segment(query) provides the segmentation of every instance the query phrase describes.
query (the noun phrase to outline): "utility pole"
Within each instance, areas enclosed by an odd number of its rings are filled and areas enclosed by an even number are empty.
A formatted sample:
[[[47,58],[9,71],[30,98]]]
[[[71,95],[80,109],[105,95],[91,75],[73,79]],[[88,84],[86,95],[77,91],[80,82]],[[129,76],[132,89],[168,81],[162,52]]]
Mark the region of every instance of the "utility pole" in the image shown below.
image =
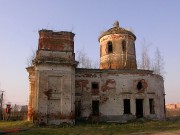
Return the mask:
[[[3,114],[2,112],[3,106],[3,97],[4,93],[3,95],[4,91],[0,91],[1,92],[0,97],[0,120],[4,119],[3,118]]]

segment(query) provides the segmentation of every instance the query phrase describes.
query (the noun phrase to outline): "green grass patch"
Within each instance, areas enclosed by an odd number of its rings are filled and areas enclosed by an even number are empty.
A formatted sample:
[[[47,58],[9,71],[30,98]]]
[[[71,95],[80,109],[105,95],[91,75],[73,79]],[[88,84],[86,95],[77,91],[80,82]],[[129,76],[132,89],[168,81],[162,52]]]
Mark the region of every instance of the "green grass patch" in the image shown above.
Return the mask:
[[[1,121],[0,124],[0,131],[7,129],[23,128],[27,129],[28,128],[29,130],[22,131],[15,133],[12,134],[15,135],[118,135],[134,133],[149,132],[155,132],[166,131],[179,130],[180,128],[180,121],[147,121],[143,122],[141,121],[128,123],[126,124],[106,123],[97,123],[93,124],[89,123],[80,123],[74,126],[67,126],[69,125],[61,126],[50,126],[38,127],[34,127],[32,123],[30,122],[25,121],[5,122]]]
[[[0,130],[8,129],[21,128],[32,128],[33,127],[33,123],[28,121],[0,121]]]

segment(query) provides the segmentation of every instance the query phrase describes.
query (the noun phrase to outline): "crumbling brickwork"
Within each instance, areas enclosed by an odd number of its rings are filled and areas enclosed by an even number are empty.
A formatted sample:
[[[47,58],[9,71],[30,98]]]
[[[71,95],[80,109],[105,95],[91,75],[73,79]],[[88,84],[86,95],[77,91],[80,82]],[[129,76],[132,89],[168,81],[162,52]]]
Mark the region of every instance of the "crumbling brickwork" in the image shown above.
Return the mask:
[[[136,37],[133,33],[129,31],[119,27],[119,24],[115,23],[113,28],[112,28],[105,32],[99,37],[100,47],[100,69],[137,69],[136,59],[135,48],[135,43]]]

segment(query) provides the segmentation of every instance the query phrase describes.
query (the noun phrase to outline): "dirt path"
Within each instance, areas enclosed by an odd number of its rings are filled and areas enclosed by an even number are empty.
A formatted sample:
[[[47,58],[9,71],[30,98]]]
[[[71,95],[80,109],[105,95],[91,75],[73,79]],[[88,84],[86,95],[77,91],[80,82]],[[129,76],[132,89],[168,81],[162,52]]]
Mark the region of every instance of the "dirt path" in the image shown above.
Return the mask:
[[[176,131],[170,131],[160,132],[149,134],[152,135],[180,135],[180,130],[174,130]]]
[[[180,130],[173,130],[175,131],[170,131],[156,132],[147,132],[137,133],[133,133],[129,135],[180,135]]]

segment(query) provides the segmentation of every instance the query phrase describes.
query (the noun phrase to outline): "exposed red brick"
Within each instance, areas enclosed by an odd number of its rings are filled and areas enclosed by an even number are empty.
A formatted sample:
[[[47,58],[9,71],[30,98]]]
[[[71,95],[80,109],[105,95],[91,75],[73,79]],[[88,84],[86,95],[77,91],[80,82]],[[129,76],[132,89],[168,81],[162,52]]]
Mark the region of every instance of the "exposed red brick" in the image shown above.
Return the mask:
[[[106,83],[102,85],[102,88],[101,88],[103,92],[104,92],[111,89],[115,89],[116,87],[116,83],[114,79],[110,79],[106,80]]]
[[[93,89],[91,90],[92,94],[93,95],[99,95],[99,89]]]
[[[90,88],[86,85],[90,82],[87,80],[76,80],[75,83],[75,87],[78,88],[82,87],[88,89]]]

